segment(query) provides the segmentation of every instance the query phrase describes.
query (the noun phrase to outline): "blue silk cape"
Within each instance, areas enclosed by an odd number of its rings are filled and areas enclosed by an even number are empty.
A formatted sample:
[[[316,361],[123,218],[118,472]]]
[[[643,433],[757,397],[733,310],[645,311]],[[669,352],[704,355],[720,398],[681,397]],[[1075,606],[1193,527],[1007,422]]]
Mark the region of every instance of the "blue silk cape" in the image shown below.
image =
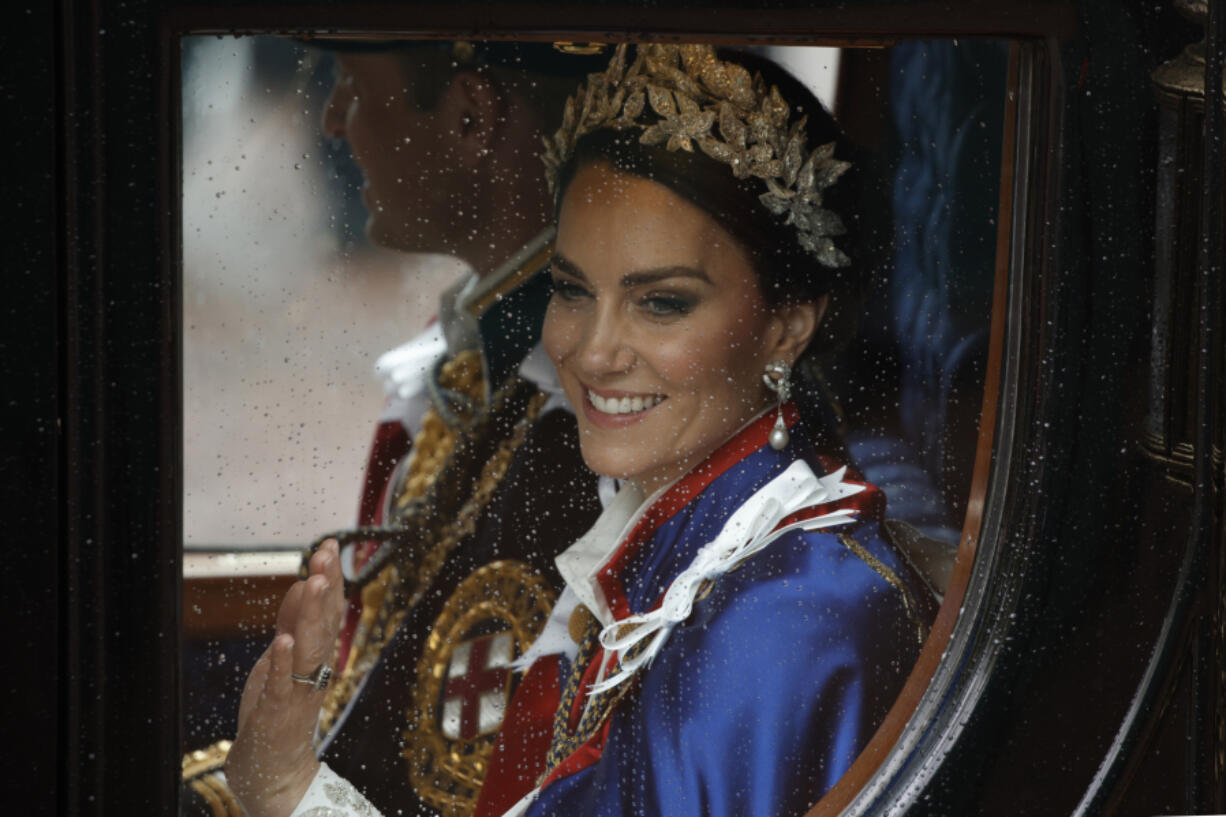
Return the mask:
[[[934,609],[932,598],[902,557],[883,538],[878,520],[884,501],[872,485],[852,499],[862,513],[849,525],[816,532],[792,531],[717,580],[708,596],[696,602],[692,619],[674,629],[659,656],[633,681],[638,685],[612,713],[603,752],[594,764],[546,784],[526,813],[532,817],[560,816],[767,817],[804,814],[853,763],[895,699],[916,658]],[[691,564],[697,549],[715,537],[735,508],[801,456],[821,476],[836,464],[818,455],[799,427],[793,427],[791,444],[782,452],[762,444],[736,456],[695,498],[661,524],[645,545],[618,566],[618,578],[630,611],[651,610],[674,577]],[[571,669],[562,658],[559,669],[563,679]]]

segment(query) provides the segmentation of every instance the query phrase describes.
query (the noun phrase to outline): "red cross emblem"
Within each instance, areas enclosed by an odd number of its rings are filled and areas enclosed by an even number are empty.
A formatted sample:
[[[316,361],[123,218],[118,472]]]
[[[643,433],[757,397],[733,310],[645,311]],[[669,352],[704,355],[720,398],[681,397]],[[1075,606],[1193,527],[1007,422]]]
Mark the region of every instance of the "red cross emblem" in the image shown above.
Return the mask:
[[[441,730],[448,739],[472,740],[478,736],[495,732],[501,725],[506,708],[510,676],[510,665],[515,656],[513,635],[509,630],[460,643],[452,653],[448,666],[446,684],[444,688]]]

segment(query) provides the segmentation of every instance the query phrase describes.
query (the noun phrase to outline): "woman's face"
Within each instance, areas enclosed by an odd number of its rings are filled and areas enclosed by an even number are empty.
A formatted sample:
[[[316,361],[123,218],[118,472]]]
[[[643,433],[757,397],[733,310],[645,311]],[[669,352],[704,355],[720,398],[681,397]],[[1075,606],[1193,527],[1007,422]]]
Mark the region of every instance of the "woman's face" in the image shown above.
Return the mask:
[[[795,361],[817,322],[813,305],[772,309],[764,301],[747,254],[710,215],[662,185],[614,170],[601,162],[581,168],[564,194],[551,273],[556,287],[546,315],[542,339],[577,416],[584,460],[598,474],[634,481],[650,491],[686,472],[721,444],[744,423],[772,403],[762,381],[763,366],[771,360]]]

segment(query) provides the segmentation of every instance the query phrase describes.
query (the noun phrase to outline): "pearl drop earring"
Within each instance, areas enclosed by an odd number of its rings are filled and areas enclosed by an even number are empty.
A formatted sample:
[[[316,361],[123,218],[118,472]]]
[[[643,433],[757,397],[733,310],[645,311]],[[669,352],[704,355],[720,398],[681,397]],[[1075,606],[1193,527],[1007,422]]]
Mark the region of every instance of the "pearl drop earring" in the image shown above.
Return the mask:
[[[784,403],[789,399],[791,387],[790,381],[791,369],[790,365],[783,360],[769,362],[765,367],[763,381],[766,386],[777,398],[777,417],[769,436],[769,441],[773,449],[780,450],[786,447],[789,442],[790,438],[783,416],[782,409]]]

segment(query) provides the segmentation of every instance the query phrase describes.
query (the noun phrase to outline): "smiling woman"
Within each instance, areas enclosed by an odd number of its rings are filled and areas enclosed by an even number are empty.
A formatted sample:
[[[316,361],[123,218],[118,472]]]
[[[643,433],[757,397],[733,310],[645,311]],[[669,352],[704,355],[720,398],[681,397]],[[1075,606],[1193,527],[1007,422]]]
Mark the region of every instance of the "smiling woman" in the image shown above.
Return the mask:
[[[554,287],[541,339],[576,416],[584,462],[621,485],[591,530],[556,558],[565,587],[540,636],[513,665],[526,673],[509,704],[474,809],[480,817],[508,814],[793,814],[808,810],[850,767],[899,693],[931,624],[936,600],[882,528],[883,494],[850,467],[816,383],[811,354],[827,305],[856,290],[856,265],[839,246],[851,248],[832,190],[855,183],[831,117],[803,86],[774,64],[738,52],[718,55],[711,46],[642,45],[631,55],[625,47],[573,97],[545,158],[558,206],[557,246],[549,267]],[[284,680],[292,667],[314,666],[336,623],[311,613],[339,600],[339,576],[309,581],[321,599],[286,617],[283,632],[243,695],[244,720],[229,763],[236,792],[252,815],[310,814],[319,808],[370,808],[303,748],[316,701]],[[296,738],[278,749],[287,707],[297,713]],[[330,549],[316,556],[313,573],[332,571]],[[747,760],[740,774],[728,775],[729,751]],[[827,327],[816,344],[828,350],[836,339]]]
[[[760,380],[766,364],[779,359],[791,366],[812,337],[820,307],[811,302],[768,308],[748,253],[712,216],[661,184],[616,171],[604,162],[586,165],[573,179],[562,204],[556,255],[552,267],[556,292],[547,314],[543,340],[571,404],[577,407],[584,460],[598,474],[635,481],[647,494],[681,476],[768,404],[771,396]]]
[[[310,466],[325,473],[349,523],[354,484],[311,454],[315,435],[288,434],[283,482],[191,445],[204,420],[190,404],[194,306],[206,279],[191,275],[192,214],[204,196],[225,206],[207,217],[229,226],[239,191],[276,193],[266,174],[245,185],[229,173],[238,162],[214,161],[223,189],[199,190],[189,161],[202,121],[179,113],[202,66],[189,61],[191,40],[208,39],[236,57],[233,73],[204,72],[216,88],[262,69],[243,55],[250,32],[367,32],[366,37],[528,37],[550,52],[554,40],[771,42],[838,45],[843,59],[833,111],[877,166],[881,206],[837,211],[881,225],[893,257],[876,295],[859,314],[873,354],[825,370],[847,416],[844,437],[866,474],[891,469],[906,479],[876,478],[897,518],[918,470],[927,469],[939,500],[911,521],[962,543],[951,589],[914,681],[860,759],[812,815],[1104,814],[1226,813],[1226,609],[1223,512],[1222,220],[1221,89],[1226,9],[1221,2],[922,4],[868,0],[720,4],[709,14],[675,0],[598,3],[222,3],[156,0],[144,3],[32,4],[9,28],[16,147],[5,188],[20,192],[9,242],[4,404],[9,491],[11,635],[25,672],[11,673],[10,746],[21,764],[9,797],[40,814],[177,814],[179,781],[165,768],[184,746],[179,693],[200,683],[200,665],[182,659],[179,621],[225,613],[206,605],[180,619],[184,522],[202,518],[199,459],[237,501],[203,505],[213,520],[302,542],[326,528],[302,519],[324,496],[298,481]],[[254,266],[286,220],[311,238],[325,233],[284,205],[313,203],[306,193],[277,202],[217,238],[238,257],[224,288],[250,303],[268,349],[283,341],[252,288],[300,292]],[[685,729],[659,746],[725,756],[721,777],[747,778],[757,759],[740,740],[766,719],[749,717],[738,734]],[[441,688],[481,679],[475,648],[500,644],[493,631],[456,626],[451,679],[446,655],[424,657],[442,711]],[[683,621],[610,718],[606,761],[681,637],[704,625]],[[408,790],[413,768],[394,750],[326,757]],[[752,650],[725,665],[724,684],[674,690],[673,701],[703,701],[738,685],[759,694]],[[365,742],[406,731],[405,707],[388,697],[349,722]],[[369,368],[362,359],[316,367],[319,382],[265,400],[286,408],[327,390],[352,398],[335,374]],[[238,378],[203,389],[228,412],[229,428],[253,429],[263,407],[233,387]],[[421,813],[429,806],[351,776],[385,813]],[[283,117],[240,111],[239,122],[316,131],[295,98]],[[278,489],[259,526],[234,525],[261,481]],[[274,176],[310,155],[285,133],[273,162],[246,157]],[[439,594],[436,609],[405,624],[406,644],[425,644],[437,612],[468,570]],[[701,614],[779,541],[718,581],[693,608]],[[219,348],[246,382],[265,383],[247,354]],[[248,444],[277,434],[230,435],[249,462],[280,459]],[[542,525],[575,504],[566,498],[530,508]],[[419,651],[388,663],[411,686]],[[367,313],[338,328],[350,339],[372,323]],[[405,340],[416,328],[409,321],[370,351]],[[534,476],[559,471],[556,457],[538,457]],[[804,676],[809,655],[775,672]],[[254,81],[247,97],[266,99],[267,83]],[[325,323],[303,320],[302,339]],[[810,759],[772,755],[781,767]],[[465,806],[452,789],[447,809]]]
[[[710,46],[640,46],[631,61],[624,49],[574,98],[548,158],[559,199],[557,248],[551,267],[555,291],[544,321],[543,344],[576,411],[584,462],[597,473],[622,480],[622,489],[589,533],[557,559],[567,586],[539,642],[522,661],[529,673],[510,707],[476,814],[780,815],[806,812],[846,771],[895,699],[931,623],[936,601],[881,530],[882,493],[852,470],[817,393],[810,350],[828,303],[854,291],[857,267],[832,240],[851,246],[830,192],[856,184],[832,119],[819,102],[779,67],[742,53],[717,54]],[[542,729],[536,713],[553,710],[548,748],[523,750]],[[737,774],[728,774],[729,752],[746,760]],[[793,370],[804,407],[789,401]],[[549,679],[561,684],[561,694],[540,694]]]

